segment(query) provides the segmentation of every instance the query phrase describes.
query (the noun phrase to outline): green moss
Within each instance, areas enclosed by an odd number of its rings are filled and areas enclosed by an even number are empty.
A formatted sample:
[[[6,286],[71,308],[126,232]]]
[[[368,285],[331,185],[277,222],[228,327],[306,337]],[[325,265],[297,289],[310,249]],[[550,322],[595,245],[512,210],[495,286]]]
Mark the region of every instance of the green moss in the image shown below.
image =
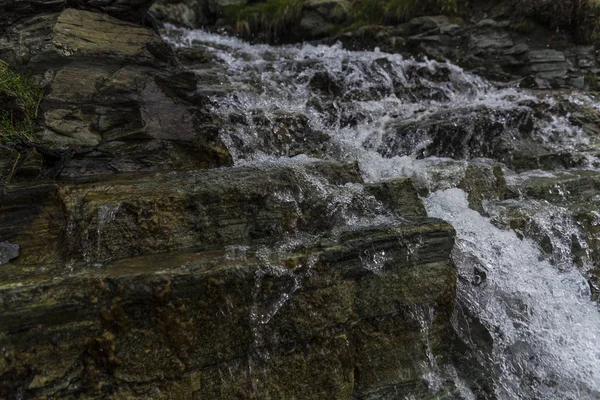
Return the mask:
[[[453,15],[458,12],[458,0],[354,0],[352,4],[352,14],[355,21],[355,25],[376,24],[392,24],[405,22],[411,19],[422,15],[431,14],[442,14]]]
[[[289,39],[298,27],[300,21],[305,0],[267,0],[263,2],[254,3],[250,5],[242,4],[231,5],[225,8],[224,15],[229,25],[233,27],[237,34],[246,37],[252,37],[256,34],[265,34],[267,40]],[[366,25],[377,24],[394,24],[404,22],[422,15],[435,14],[456,15],[458,11],[458,0],[350,0],[350,9],[351,21],[350,25],[337,26],[333,32],[353,30]]]
[[[227,20],[234,28],[237,33],[243,36],[250,37],[253,33],[261,32],[267,35],[269,40],[277,39],[291,34],[296,26],[301,16],[304,0],[267,0],[266,2],[256,3],[249,6],[242,4],[231,5],[225,8],[224,13]]]
[[[527,34],[531,33],[535,30],[536,26],[535,22],[530,18],[524,17],[522,17],[517,19],[511,24],[510,28],[519,33]]]
[[[9,68],[8,64],[0,60],[0,141],[10,140],[16,138],[23,138],[27,140],[32,140],[32,133],[35,127],[38,116],[39,105],[43,96],[43,90],[37,85]],[[16,107],[8,107],[6,103],[11,103]]]
[[[583,43],[588,43],[598,39],[600,36],[600,0],[564,0],[560,1],[552,0],[516,0],[515,14],[521,18],[525,16],[532,18],[550,29],[558,31],[564,31],[570,33],[576,41]]]

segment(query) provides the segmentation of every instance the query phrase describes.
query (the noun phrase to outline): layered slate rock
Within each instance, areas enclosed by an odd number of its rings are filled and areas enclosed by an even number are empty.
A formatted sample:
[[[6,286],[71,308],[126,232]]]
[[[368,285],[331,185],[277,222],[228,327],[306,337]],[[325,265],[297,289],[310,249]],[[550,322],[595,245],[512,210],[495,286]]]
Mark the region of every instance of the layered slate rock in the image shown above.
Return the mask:
[[[598,151],[598,111],[563,101],[554,104],[541,100],[528,100],[509,108],[497,108],[485,106],[462,107],[440,111],[431,114],[389,123],[384,132],[381,143],[376,150],[384,157],[415,155],[420,158],[435,156],[467,160],[479,158],[489,158],[500,162],[517,171],[540,169],[549,170],[564,168],[584,167],[597,162],[593,159]],[[364,144],[369,147],[369,141]]]
[[[454,272],[446,257],[452,246],[452,228],[440,223],[409,227],[385,227],[346,234],[343,243],[266,259],[259,250],[249,249],[241,261],[220,252],[170,255],[125,260],[64,278],[44,276],[2,284],[2,347],[9,350],[2,355],[2,396],[23,393],[30,399],[55,395],[62,398],[82,398],[108,394],[166,399],[174,393],[208,399],[269,394],[280,398],[297,397],[317,399],[327,397],[350,399],[354,391],[362,399],[374,392],[419,389],[423,363],[427,363],[427,345],[437,354],[445,351],[451,331],[448,323],[452,310]],[[377,273],[368,269],[369,258],[385,252],[386,258]],[[419,318],[425,314],[427,333],[422,333]],[[423,243],[418,253],[412,252],[410,244]]]
[[[72,148],[89,150],[71,152],[53,172],[53,177],[98,176],[122,172],[133,172],[166,169],[205,168],[231,164],[231,158],[214,130],[206,126],[211,119],[204,110],[207,96],[199,92],[197,79],[194,73],[183,70],[169,46],[156,34],[149,29],[102,14],[72,9],[67,9],[57,14],[44,14],[22,21],[10,27],[0,44],[3,58],[22,64],[28,72],[38,77],[46,94],[40,106],[44,130],[38,137],[47,146],[61,149]]]
[[[449,355],[452,332],[450,321],[454,305],[455,271],[449,256],[454,240],[454,230],[442,221],[427,218],[415,190],[406,178],[373,184],[362,190],[360,174],[355,164],[339,165],[321,162],[304,165],[238,168],[163,174],[86,184],[24,184],[8,186],[0,212],[1,235],[20,247],[20,256],[0,268],[0,347],[4,349],[0,361],[1,397],[46,398],[140,397],[158,399],[177,397],[211,399],[268,395],[278,398],[377,398],[392,393],[414,393],[426,389],[421,379],[433,353],[441,364]],[[394,211],[379,215],[383,203]]]
[[[387,52],[423,56],[441,61],[448,60],[466,69],[471,70],[496,81],[509,82],[517,81],[521,87],[541,89],[547,89],[555,87],[569,87],[596,90],[600,65],[593,46],[589,45],[578,45],[558,34],[534,23],[526,33],[520,32],[514,22],[500,16],[496,19],[484,19],[473,22],[456,21],[444,16],[427,16],[416,18],[406,23],[395,26],[367,26],[329,38],[325,42],[332,43],[339,40],[350,49],[361,50],[371,50],[376,47]]]
[[[60,12],[67,8],[73,8],[97,12],[104,13],[123,20],[142,24],[145,19],[147,11],[153,2],[153,0],[131,0],[125,1],[103,0],[21,0],[17,1],[3,0],[0,3],[0,12],[3,17],[0,23],[0,32],[6,27],[22,19],[46,13],[53,13]]]

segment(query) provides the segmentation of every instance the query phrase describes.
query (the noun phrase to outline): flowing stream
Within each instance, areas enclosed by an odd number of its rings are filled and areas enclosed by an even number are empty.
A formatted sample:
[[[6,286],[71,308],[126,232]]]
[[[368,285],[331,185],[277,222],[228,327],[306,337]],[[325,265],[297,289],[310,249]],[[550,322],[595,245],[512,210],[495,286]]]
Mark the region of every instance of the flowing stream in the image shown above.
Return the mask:
[[[315,157],[341,161],[358,160],[365,182],[410,176],[422,195],[429,216],[447,220],[458,232],[453,257],[459,275],[455,326],[458,336],[470,347],[472,368],[481,368],[491,375],[493,397],[501,399],[600,399],[600,315],[586,275],[594,266],[581,229],[575,222],[569,208],[521,193],[509,202],[491,198],[474,207],[462,184],[471,164],[489,168],[500,166],[510,187],[534,177],[554,178],[554,171],[510,172],[523,167],[520,159],[541,150],[564,158],[579,171],[596,172],[599,164],[590,148],[594,140],[569,119],[569,107],[598,108],[599,103],[589,96],[575,93],[547,95],[510,88],[500,88],[449,63],[410,59],[377,51],[365,52],[346,51],[339,45],[329,46],[308,44],[293,46],[254,45],[207,32],[170,29],[167,38],[173,45],[204,52],[216,61],[219,68],[198,67],[196,73],[204,79],[211,101],[211,111],[225,122],[220,133],[237,164],[303,162]],[[427,380],[434,380],[437,374],[456,381],[458,398],[475,398],[468,373],[459,378],[466,365],[437,366],[433,355]],[[541,240],[522,231],[509,229],[508,216],[510,207],[529,213]],[[485,329],[489,346],[484,346],[467,325],[474,321]],[[427,312],[422,312],[423,329],[427,330]],[[339,194],[340,203],[344,203],[344,194]],[[575,258],[574,245],[580,250]]]

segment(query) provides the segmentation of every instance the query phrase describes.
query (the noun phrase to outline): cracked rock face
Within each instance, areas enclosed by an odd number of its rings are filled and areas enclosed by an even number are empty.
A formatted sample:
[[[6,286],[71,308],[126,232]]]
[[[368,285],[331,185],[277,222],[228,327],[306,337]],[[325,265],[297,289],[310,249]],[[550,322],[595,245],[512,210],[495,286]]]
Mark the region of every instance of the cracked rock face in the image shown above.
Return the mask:
[[[17,392],[30,399],[53,397],[74,399],[97,398],[108,394],[121,398],[163,399],[175,394],[183,398],[226,399],[270,393],[277,398],[367,398],[422,390],[421,378],[431,350],[445,360],[449,355],[456,272],[450,258],[455,231],[443,221],[427,218],[417,193],[407,178],[368,185],[365,192],[352,190],[362,181],[356,165],[317,162],[301,166],[244,167],[132,177],[88,184],[10,185],[0,209],[0,234],[23,246],[20,258],[0,269],[0,347],[7,350],[0,355],[0,396],[9,398]],[[398,218],[362,227],[346,227],[343,215],[356,212],[369,214],[370,207],[377,209],[377,200],[389,205]],[[345,206],[339,202],[346,194],[355,198]],[[328,195],[313,189],[317,183]]]
[[[0,12],[3,17],[0,23],[0,32],[5,27],[10,25],[22,19],[38,15],[44,13],[53,13],[60,12],[67,8],[72,8],[97,12],[105,13],[119,19],[132,22],[143,23],[147,11],[155,0],[130,0],[126,1],[120,0],[26,0],[20,1],[0,0]]]
[[[40,106],[44,130],[38,134],[43,143],[60,148],[74,147],[88,149],[85,157],[72,157],[53,175],[67,177],[157,170],[170,165],[170,169],[204,168],[231,164],[231,160],[225,147],[211,130],[203,128],[205,96],[198,94],[198,81],[194,74],[183,70],[170,47],[154,32],[144,27],[120,20],[105,14],[73,9],[67,9],[57,14],[45,14],[21,21],[8,29],[7,34],[0,43],[0,53],[7,59],[16,59],[40,81],[46,95]]]

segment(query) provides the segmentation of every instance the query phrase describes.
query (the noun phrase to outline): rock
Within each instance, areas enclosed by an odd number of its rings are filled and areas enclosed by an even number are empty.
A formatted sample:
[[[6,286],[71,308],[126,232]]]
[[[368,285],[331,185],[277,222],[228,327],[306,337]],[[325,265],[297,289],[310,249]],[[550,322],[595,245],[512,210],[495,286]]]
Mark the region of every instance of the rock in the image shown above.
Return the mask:
[[[446,157],[457,159],[490,158],[504,163],[513,169],[520,170],[568,168],[586,165],[587,155],[594,149],[583,141],[576,147],[569,150],[561,150],[561,143],[574,133],[549,130],[544,116],[549,104],[539,103],[507,110],[491,109],[484,107],[447,110],[422,118],[393,123],[388,126],[379,149],[380,154],[386,157],[401,156],[413,154],[422,158],[431,156]]]
[[[600,189],[600,175],[597,171],[574,170],[566,172],[557,172],[550,174],[535,174],[509,179],[506,189],[506,201],[493,204],[490,209],[494,209],[496,221],[516,230],[521,234],[536,240],[552,262],[560,268],[565,264],[574,263],[582,268],[582,272],[588,277],[593,297],[596,299],[600,298],[600,257],[600,217],[598,213],[600,204],[597,193]],[[570,254],[574,257],[564,260],[564,254]]]
[[[366,192],[372,195],[387,206],[399,216],[410,217],[426,217],[426,212],[415,188],[411,180],[406,178],[399,178],[391,180],[378,182],[369,185],[365,188]]]
[[[11,147],[3,145],[0,145],[0,187],[3,187],[7,182],[9,177],[14,173],[14,169],[20,157],[19,152]]]
[[[152,169],[146,162],[136,166],[124,166],[124,156],[130,165],[136,162],[136,148],[156,149],[158,153],[147,155],[149,159],[164,159],[167,154],[159,154],[162,148],[169,148],[177,162],[153,165],[154,170],[169,168],[203,168],[231,164],[231,159],[214,131],[203,129],[201,121],[206,96],[199,93],[197,76],[180,68],[172,50],[160,37],[148,29],[101,14],[71,9],[67,9],[59,14],[43,15],[36,19],[23,22],[10,28],[9,41],[5,43],[5,49],[16,52],[18,47],[25,68],[41,77],[46,94],[40,106],[45,130],[40,137],[46,144],[61,148],[72,147],[112,147],[111,151],[100,150],[105,158],[94,157],[84,169],[88,175]],[[118,140],[123,148],[120,159],[111,160],[110,155],[115,154],[114,145],[107,144]],[[68,170],[74,168],[70,158],[61,165],[67,175],[72,175]],[[126,148],[130,145],[134,147],[128,156]],[[60,171],[56,171],[53,176],[60,176]],[[39,29],[43,29],[44,35],[40,36]],[[179,157],[174,154],[183,149]],[[97,164],[104,159],[104,166]]]
[[[62,235],[66,233],[64,213],[57,198],[57,188],[55,184],[41,183],[40,184],[8,185],[0,192],[0,239],[19,244],[20,250],[19,258],[15,261],[24,264],[33,264],[54,263],[62,260],[65,248],[61,244]]]
[[[493,200],[504,199],[505,193],[506,181],[501,166],[470,162],[466,168],[464,177],[458,186],[460,188],[467,192],[469,204],[471,208],[480,212],[484,212],[483,202]]]
[[[209,21],[207,14],[207,2],[200,0],[189,0],[180,2],[164,1],[155,1],[151,8],[150,12],[157,20],[189,28],[194,28],[206,25]]]
[[[222,18],[224,13],[228,7],[246,4],[247,0],[185,0],[181,1],[165,0],[159,0],[155,2],[150,10],[150,14],[159,21],[189,28],[201,28],[215,25]]]
[[[269,113],[265,113],[261,110],[254,110],[251,116],[233,114],[229,116],[229,120],[223,123],[229,147],[239,158],[243,159],[248,155],[252,155],[257,148],[262,153],[267,155],[284,156],[292,157],[303,154],[311,157],[322,158],[326,156],[328,150],[332,147],[329,135],[311,128],[308,117],[301,113],[279,110]]]
[[[0,266],[6,264],[19,256],[19,245],[8,242],[0,242]]]
[[[9,185],[0,207],[0,237],[18,238],[22,246],[20,258],[0,268],[0,346],[5,349],[0,359],[0,397],[21,393],[28,397],[98,397],[109,387],[114,396],[160,399],[175,394],[205,398],[251,397],[268,392],[279,398],[364,398],[381,391],[425,391],[420,382],[431,351],[442,362],[449,357],[452,313],[456,276],[449,256],[454,240],[454,230],[444,222],[424,217],[423,206],[409,180],[403,179],[368,186],[364,194],[357,185],[361,180],[356,164],[312,163],[301,165],[249,167],[131,177],[98,183],[47,185]],[[343,216],[371,204],[374,196],[394,209],[403,219],[362,227],[344,228]]]
[[[215,63],[215,57],[211,53],[206,50],[204,46],[196,45],[197,46],[178,48],[176,50],[178,60],[185,66],[192,69],[197,70],[203,67],[209,66],[209,69],[213,67]]]
[[[312,186],[304,168],[281,167],[269,169],[240,168],[222,171],[191,172],[144,176],[82,185],[10,185],[6,187],[1,207],[0,220],[0,236],[21,245],[20,265],[37,264],[51,260],[64,261],[82,259],[92,261],[104,261],[159,252],[189,249],[212,249],[235,244],[239,245],[270,240],[300,228],[311,232],[326,231],[336,224],[343,209],[335,210],[329,203],[336,200],[302,193]],[[306,168],[321,177],[324,185],[339,185],[360,182],[361,178],[355,164],[332,166],[326,163],[317,163]],[[319,223],[315,223],[313,212],[319,215]]]
[[[560,42],[560,34],[538,26],[534,27],[535,32],[523,33],[510,28],[510,21],[503,19],[487,19],[477,21],[476,17],[469,23],[460,20],[457,25],[444,16],[433,17],[423,16],[393,27],[363,26],[321,41],[332,44],[339,40],[348,48],[354,50],[371,50],[378,48],[382,51],[420,57],[425,56],[442,62],[448,60],[468,70],[473,70],[495,81],[512,82],[523,79],[536,84],[527,87],[544,89],[568,86],[582,88],[580,77],[588,71],[598,69],[594,51],[590,46],[581,46],[569,42],[548,44],[554,36]],[[590,75],[596,78],[586,79],[585,87],[589,87],[591,82],[597,80],[597,72]]]
[[[496,49],[511,48],[513,47],[514,43],[511,39],[507,33],[491,32],[492,33],[482,34],[478,36],[471,36],[470,39],[471,42],[470,45],[479,49],[488,49],[492,48]]]
[[[565,62],[565,56],[563,52],[555,50],[548,49],[546,50],[532,50],[527,53],[527,58],[529,62],[537,64],[560,63]]]
[[[3,16],[0,26],[0,33],[6,27],[24,18],[40,15],[60,12],[67,8],[72,8],[97,12],[104,13],[123,20],[142,24],[145,20],[146,13],[154,0],[111,1],[99,0],[25,0],[17,2],[6,0],[0,0],[0,12]]]
[[[203,398],[229,398],[235,394],[251,395],[268,391],[280,398],[297,397],[318,399],[335,392],[337,399],[365,393],[381,386],[407,389],[420,386],[421,363],[428,360],[418,322],[420,307],[434,307],[436,313],[426,315],[430,324],[428,338],[435,353],[446,352],[444,342],[452,330],[448,322],[453,309],[446,306],[453,296],[454,270],[447,261],[436,261],[441,254],[446,260],[453,241],[448,226],[433,224],[410,228],[392,227],[346,235],[341,244],[268,259],[280,267],[273,270],[255,249],[249,248],[244,259],[232,259],[222,252],[185,254],[127,260],[69,278],[52,280],[50,276],[4,283],[0,288],[2,347],[12,349],[3,355],[3,370],[1,390],[4,397],[20,391],[31,397],[43,395],[74,396],[74,390],[85,390],[89,396],[98,396],[108,385],[115,394],[162,398],[163,393],[185,393]],[[362,259],[376,253],[388,253],[381,277],[367,269]],[[407,257],[407,246],[420,239],[422,256]],[[67,383],[75,380],[88,382],[75,388]],[[34,326],[17,334],[12,333],[35,322]]]
[[[309,82],[309,87],[314,90],[326,95],[336,96],[340,96],[343,92],[342,83],[338,81],[327,72],[325,71],[319,71],[314,73]]]

